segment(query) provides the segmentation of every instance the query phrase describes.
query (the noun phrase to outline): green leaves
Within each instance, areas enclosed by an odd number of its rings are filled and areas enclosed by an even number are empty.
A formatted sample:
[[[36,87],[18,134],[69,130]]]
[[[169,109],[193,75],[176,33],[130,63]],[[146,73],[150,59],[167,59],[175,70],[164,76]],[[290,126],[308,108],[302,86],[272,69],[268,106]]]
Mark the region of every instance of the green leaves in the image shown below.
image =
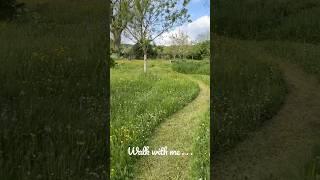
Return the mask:
[[[133,12],[134,20],[128,23],[128,32],[129,36],[137,42],[144,39],[149,39],[152,41],[165,32],[176,26],[177,26],[189,21],[190,16],[188,16],[188,12],[185,7],[189,2],[189,0],[186,0],[182,2],[178,0],[165,0],[161,1],[155,0],[138,0],[134,2]],[[182,3],[180,7],[177,3]]]

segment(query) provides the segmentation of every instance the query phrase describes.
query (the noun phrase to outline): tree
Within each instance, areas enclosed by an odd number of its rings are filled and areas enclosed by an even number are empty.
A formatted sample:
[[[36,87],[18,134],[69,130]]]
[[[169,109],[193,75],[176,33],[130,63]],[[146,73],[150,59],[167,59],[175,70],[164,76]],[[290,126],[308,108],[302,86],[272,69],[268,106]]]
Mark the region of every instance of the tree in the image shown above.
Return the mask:
[[[207,41],[200,42],[196,44],[197,54],[198,52],[199,59],[203,59],[209,57],[210,57],[210,42],[209,40],[205,40]]]
[[[135,0],[133,8],[133,19],[128,24],[126,31],[130,39],[135,42],[140,43],[143,50],[144,56],[144,72],[148,71],[147,70],[147,48],[149,43],[153,41],[157,38],[163,33],[168,31],[175,26],[181,25],[189,20],[190,16],[187,11],[186,7],[190,0]]]
[[[175,33],[171,35],[172,45],[174,45],[178,48],[174,50],[176,50],[178,55],[179,55],[180,59],[183,58],[185,58],[186,52],[189,49],[187,49],[189,44],[190,44],[189,40],[189,36],[185,33],[183,31],[179,30],[178,33]]]
[[[144,57],[144,53],[142,45],[141,44],[143,43],[139,43],[140,42],[136,43],[136,44],[132,46],[132,50],[133,56],[135,59],[143,59]],[[147,45],[147,53],[149,57],[155,58],[157,56],[157,52],[155,46],[156,45],[153,45],[149,42]]]
[[[172,48],[169,46],[164,46],[163,49],[162,53],[162,57],[164,57],[166,59],[172,58],[173,57],[172,52]]]
[[[163,59],[164,51],[164,46],[155,46],[155,50],[157,55],[157,58]]]
[[[133,4],[133,0],[111,0],[111,3],[110,3],[112,11],[111,18],[110,32],[112,33],[113,37],[112,36],[113,40],[112,48],[116,53],[120,54],[121,36],[123,31],[127,26],[128,22],[132,19],[131,11]]]

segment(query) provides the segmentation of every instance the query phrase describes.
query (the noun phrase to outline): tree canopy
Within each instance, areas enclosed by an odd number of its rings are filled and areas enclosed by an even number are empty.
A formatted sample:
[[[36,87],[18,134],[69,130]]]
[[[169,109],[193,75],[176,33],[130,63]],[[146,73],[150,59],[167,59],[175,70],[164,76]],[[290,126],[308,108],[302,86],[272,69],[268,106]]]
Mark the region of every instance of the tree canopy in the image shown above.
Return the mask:
[[[162,34],[167,31],[176,26],[181,25],[186,22],[190,21],[190,16],[187,11],[186,7],[190,0],[136,0],[133,4],[132,12],[133,18],[128,24],[126,29],[126,33],[129,39],[130,39],[134,42],[141,44],[144,54],[144,70],[146,73],[147,66],[146,62],[147,58],[147,52],[148,44],[153,41]]]

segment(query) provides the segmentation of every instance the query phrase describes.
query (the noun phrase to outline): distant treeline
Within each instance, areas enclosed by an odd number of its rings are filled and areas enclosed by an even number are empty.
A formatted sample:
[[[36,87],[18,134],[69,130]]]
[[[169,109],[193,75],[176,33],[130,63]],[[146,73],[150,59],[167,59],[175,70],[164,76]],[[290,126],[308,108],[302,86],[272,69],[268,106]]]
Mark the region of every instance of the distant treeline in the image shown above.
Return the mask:
[[[187,59],[200,60],[205,59],[210,57],[210,42],[211,41],[207,40],[191,45],[179,45],[163,46],[151,44],[149,44],[148,49],[148,58],[153,58],[153,59],[157,58],[162,59]],[[122,58],[133,59],[143,59],[143,51],[139,44],[138,43],[134,45],[122,44],[121,47],[120,51],[121,51],[120,55]]]
[[[320,1],[316,0],[270,0],[266,1],[262,0],[217,0],[215,6],[216,4],[214,19],[214,30],[216,34],[241,39],[253,39],[262,40],[269,39],[284,40],[303,41],[313,43],[320,42],[320,23],[319,19],[320,15]]]

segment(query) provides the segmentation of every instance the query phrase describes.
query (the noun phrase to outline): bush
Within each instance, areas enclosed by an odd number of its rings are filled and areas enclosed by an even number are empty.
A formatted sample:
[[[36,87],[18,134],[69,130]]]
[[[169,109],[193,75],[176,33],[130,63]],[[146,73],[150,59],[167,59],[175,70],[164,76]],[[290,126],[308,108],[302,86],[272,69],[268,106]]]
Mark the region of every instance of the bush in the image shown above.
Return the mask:
[[[16,14],[18,9],[22,8],[24,5],[24,3],[19,3],[17,4],[16,0],[0,0],[0,20],[12,19]]]
[[[143,59],[144,55],[143,50],[140,44],[138,43],[137,43],[133,46],[132,47],[130,53],[129,51],[130,56],[131,56],[136,59]],[[156,58],[157,56],[156,46],[151,44],[148,44],[147,50],[147,54],[148,58]]]
[[[116,64],[116,63],[112,57],[110,57],[110,64],[109,64],[111,68],[115,66]]]

